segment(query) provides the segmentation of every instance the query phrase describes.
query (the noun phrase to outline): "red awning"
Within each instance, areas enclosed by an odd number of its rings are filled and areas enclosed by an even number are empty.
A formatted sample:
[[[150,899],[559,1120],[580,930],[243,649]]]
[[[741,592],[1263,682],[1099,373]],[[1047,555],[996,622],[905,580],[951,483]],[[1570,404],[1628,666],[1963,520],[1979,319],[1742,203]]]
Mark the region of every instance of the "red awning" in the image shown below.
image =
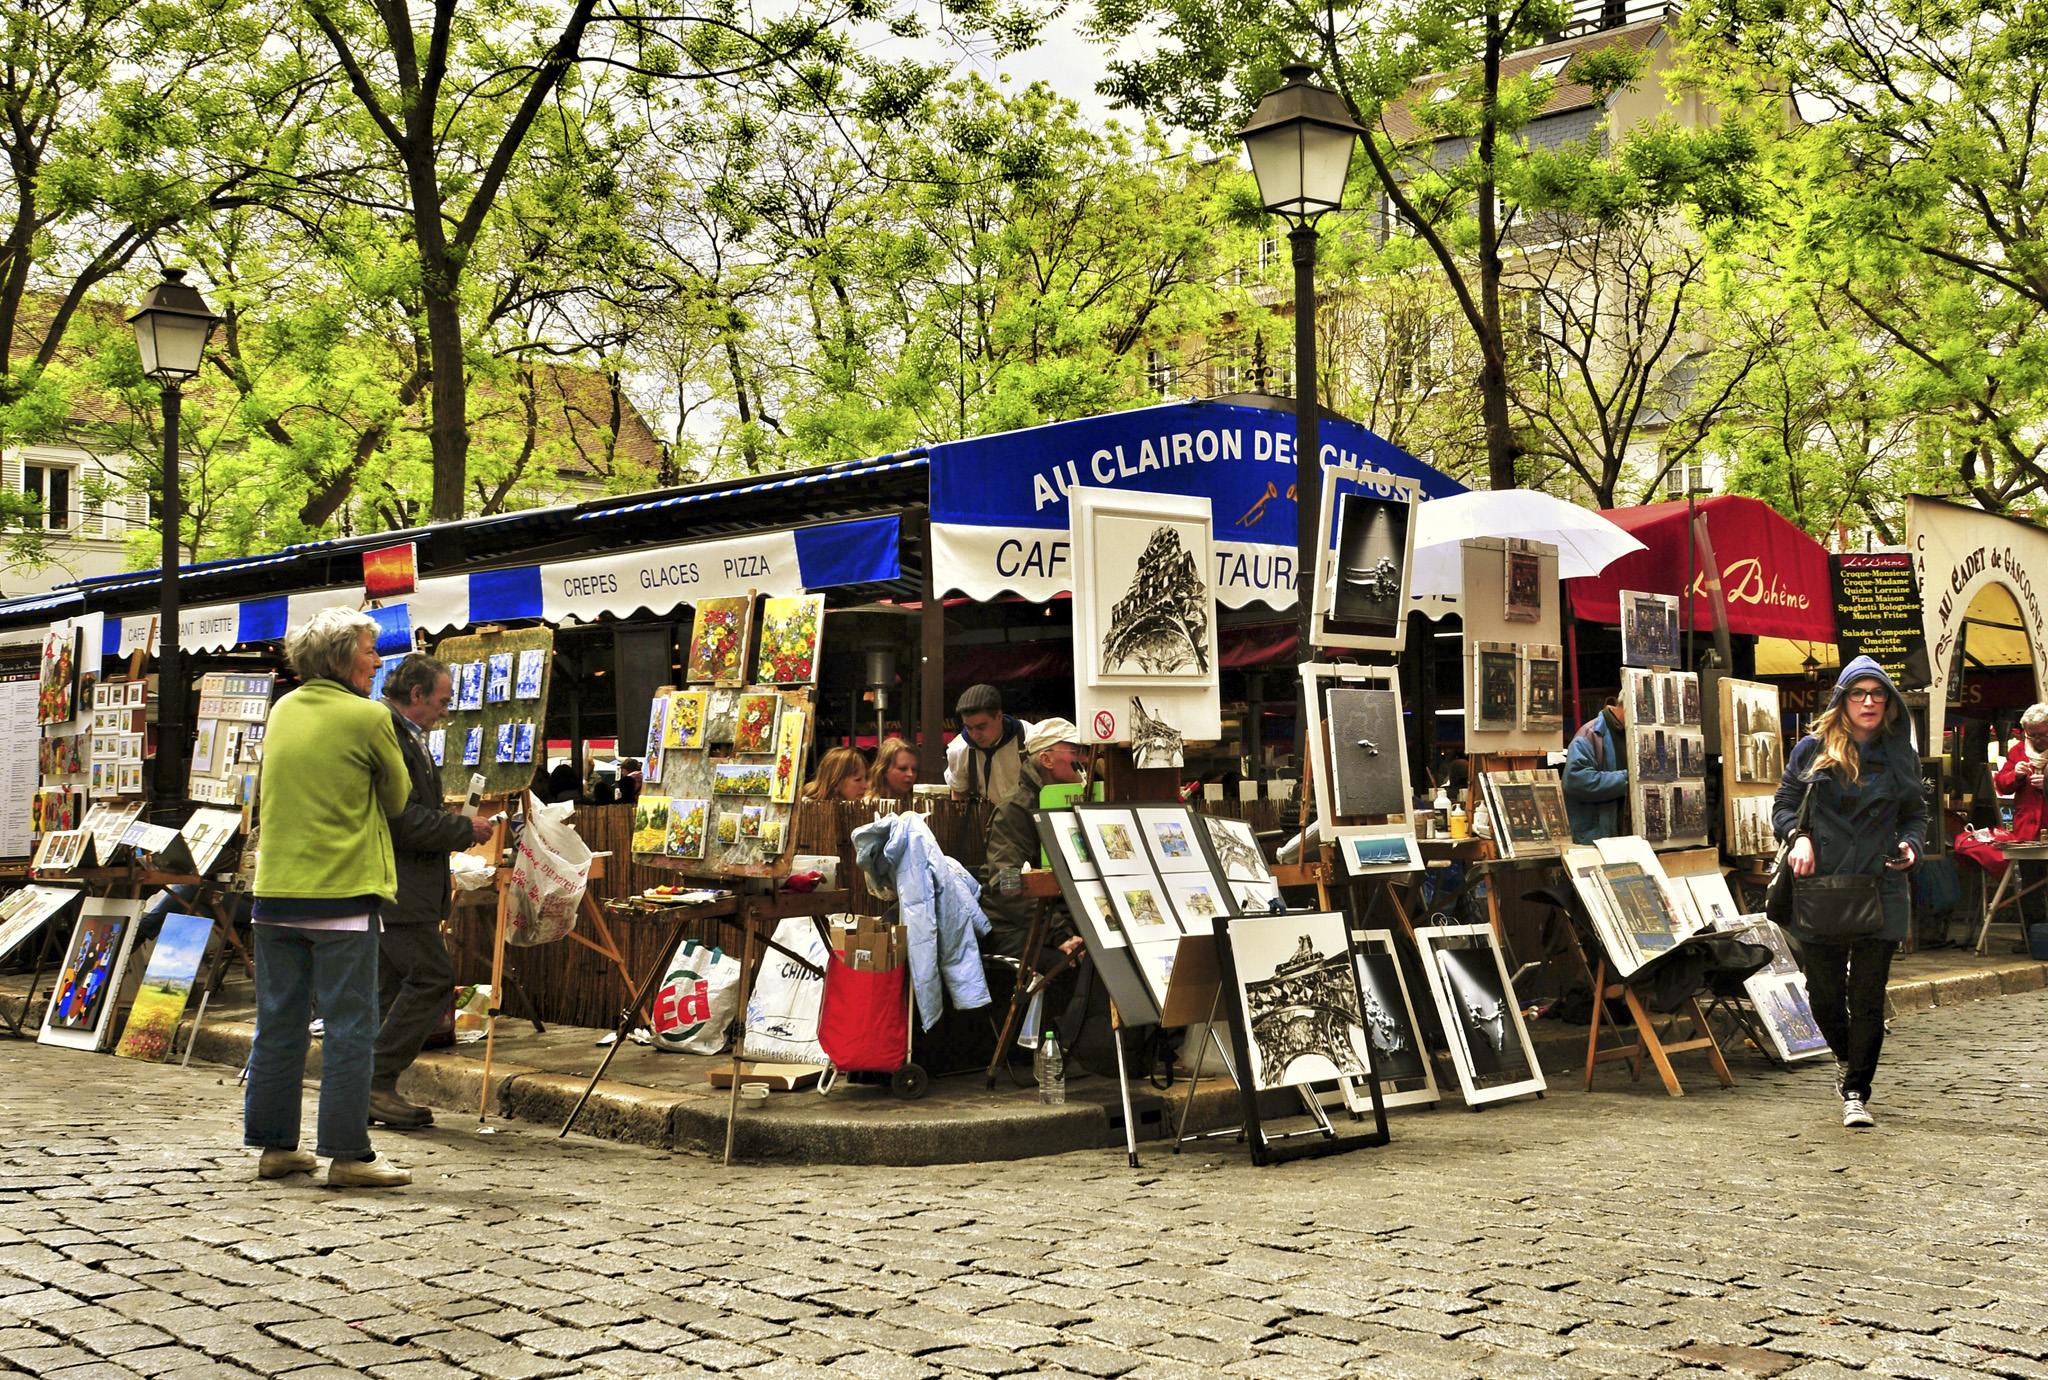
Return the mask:
[[[1699,499],[1718,564],[1732,632],[1829,643],[1836,641],[1829,560],[1825,549],[1762,501],[1729,495]],[[1599,576],[1571,580],[1565,585],[1576,617],[1618,625],[1620,590],[1681,595],[1688,583],[1688,503],[1681,500],[1602,512],[1603,516],[1641,540],[1649,548],[1614,561]],[[1707,629],[1713,626],[1713,606],[1702,578],[1693,578],[1693,627]]]

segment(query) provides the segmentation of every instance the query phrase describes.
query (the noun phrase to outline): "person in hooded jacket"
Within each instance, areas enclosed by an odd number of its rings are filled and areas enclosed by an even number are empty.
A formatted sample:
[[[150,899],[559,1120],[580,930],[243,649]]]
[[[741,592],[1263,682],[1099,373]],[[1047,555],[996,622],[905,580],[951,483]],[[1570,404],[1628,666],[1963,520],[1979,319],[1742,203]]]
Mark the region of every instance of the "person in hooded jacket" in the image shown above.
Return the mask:
[[[1619,805],[1628,791],[1624,732],[1618,696],[1610,696],[1601,712],[1577,731],[1569,745],[1562,784],[1574,844],[1589,845],[1602,838],[1620,834]]]
[[[1880,665],[1861,655],[1844,667],[1829,703],[1791,753],[1774,799],[1773,820],[1779,838],[1793,841],[1788,860],[1795,876],[1864,874],[1878,877],[1885,924],[1876,936],[1844,942],[1823,942],[1794,922],[1786,927],[1798,943],[1814,1018],[1835,1057],[1843,1126],[1862,1129],[1875,1123],[1867,1108],[1883,1039],[1886,986],[1893,954],[1910,931],[1911,897],[1907,871],[1918,862],[1924,848],[1927,808],[1905,702]],[[1811,786],[1811,805],[1805,830],[1798,828],[1798,816]]]

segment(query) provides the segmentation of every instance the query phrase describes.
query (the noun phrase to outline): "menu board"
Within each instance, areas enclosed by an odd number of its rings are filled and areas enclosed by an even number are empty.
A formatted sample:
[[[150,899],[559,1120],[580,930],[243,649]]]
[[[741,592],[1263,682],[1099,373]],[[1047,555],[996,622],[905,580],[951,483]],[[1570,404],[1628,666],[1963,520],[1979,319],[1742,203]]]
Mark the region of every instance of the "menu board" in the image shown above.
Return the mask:
[[[0,858],[28,858],[32,849],[32,804],[38,782],[40,730],[36,721],[39,684],[39,668],[32,649],[25,649],[32,654],[0,664],[0,785],[12,805],[0,815]]]
[[[1866,655],[1877,661],[1896,682],[1903,675],[1906,658],[1925,644],[1922,611],[1912,572],[1912,557],[1904,551],[1831,555],[1830,563],[1839,654],[1844,665],[1858,655]]]

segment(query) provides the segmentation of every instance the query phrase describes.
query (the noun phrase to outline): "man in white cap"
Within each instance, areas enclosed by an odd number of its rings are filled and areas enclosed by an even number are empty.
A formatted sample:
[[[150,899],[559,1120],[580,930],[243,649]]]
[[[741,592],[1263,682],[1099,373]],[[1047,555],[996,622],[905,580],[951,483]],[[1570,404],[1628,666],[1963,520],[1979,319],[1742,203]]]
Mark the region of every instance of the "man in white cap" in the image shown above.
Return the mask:
[[[1004,870],[1037,863],[1042,849],[1034,820],[1044,785],[1077,783],[1083,779],[1086,755],[1077,726],[1061,717],[1038,722],[1026,736],[1017,784],[991,815],[985,849],[982,905],[993,930],[982,946],[985,952],[1022,959],[1035,902],[1021,896],[1004,896],[995,886],[995,877]],[[1084,944],[1062,902],[1049,902],[1046,944],[1072,954]]]

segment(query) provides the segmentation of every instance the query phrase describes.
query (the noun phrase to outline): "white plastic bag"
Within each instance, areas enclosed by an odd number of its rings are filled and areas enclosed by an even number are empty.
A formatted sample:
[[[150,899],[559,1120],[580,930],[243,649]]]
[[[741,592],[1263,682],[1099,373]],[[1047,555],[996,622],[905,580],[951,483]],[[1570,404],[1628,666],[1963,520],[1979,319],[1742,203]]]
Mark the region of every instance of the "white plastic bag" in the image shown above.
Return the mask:
[[[726,1050],[731,1026],[738,1012],[738,987],[742,969],[741,962],[717,948],[706,948],[694,940],[686,940],[675,954],[661,988],[655,994],[652,1011],[654,1047],[661,1050],[710,1055]]]
[[[514,870],[515,905],[507,927],[507,943],[528,947],[553,942],[574,930],[593,855],[568,822],[575,806],[570,801],[537,806],[519,833]]]
[[[817,1041],[818,1019],[824,986],[822,975],[829,951],[813,920],[801,916],[780,920],[773,942],[817,965],[819,972],[812,972],[774,948],[765,948],[746,1011],[744,1055],[750,1059],[823,1065],[829,1062]]]

